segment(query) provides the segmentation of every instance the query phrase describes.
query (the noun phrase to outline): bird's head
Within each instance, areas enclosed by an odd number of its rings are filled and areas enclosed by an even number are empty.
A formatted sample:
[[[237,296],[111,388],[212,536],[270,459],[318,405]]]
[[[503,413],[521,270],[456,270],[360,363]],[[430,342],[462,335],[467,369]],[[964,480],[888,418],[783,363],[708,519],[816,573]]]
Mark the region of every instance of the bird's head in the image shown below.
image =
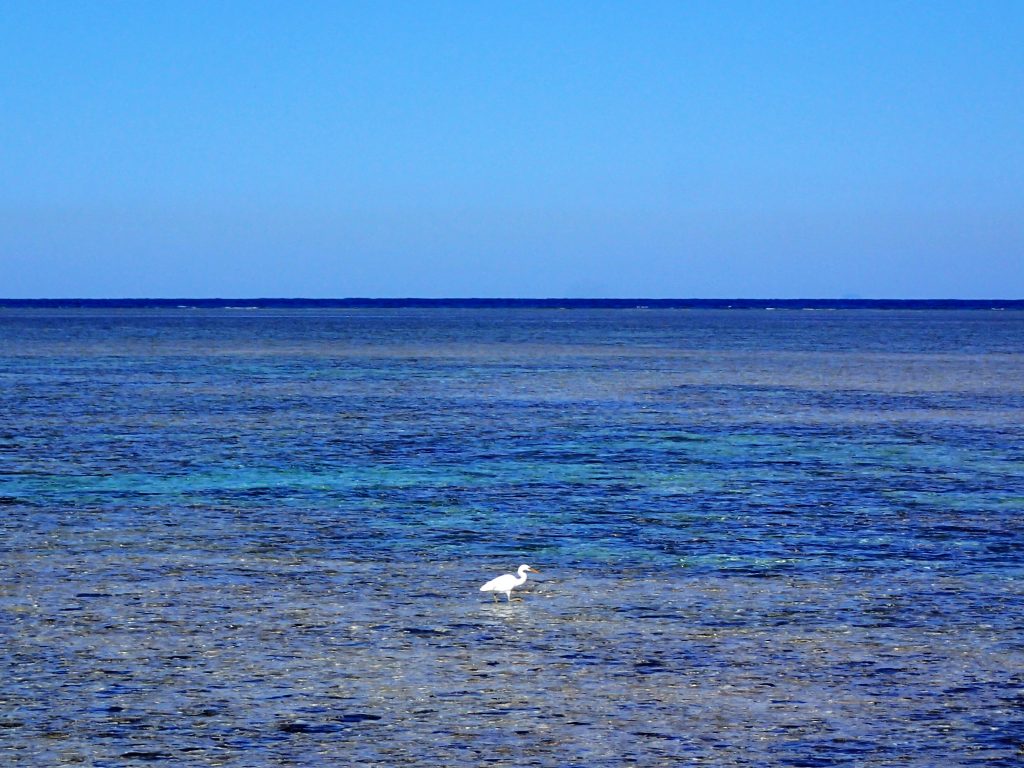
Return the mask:
[[[538,573],[540,572],[530,566],[523,563],[518,569],[520,576],[527,572],[534,573]]]

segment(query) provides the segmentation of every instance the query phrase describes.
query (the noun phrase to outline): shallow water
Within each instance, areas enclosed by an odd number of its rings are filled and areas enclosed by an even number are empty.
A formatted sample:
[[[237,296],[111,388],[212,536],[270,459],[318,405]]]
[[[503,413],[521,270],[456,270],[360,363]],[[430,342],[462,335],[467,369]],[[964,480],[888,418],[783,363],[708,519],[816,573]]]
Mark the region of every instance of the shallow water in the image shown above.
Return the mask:
[[[1024,313],[979,311],[367,310],[17,310],[0,313],[0,763],[14,765],[539,765],[1017,766],[1024,756]],[[538,568],[516,603],[492,602],[477,586],[525,561]]]

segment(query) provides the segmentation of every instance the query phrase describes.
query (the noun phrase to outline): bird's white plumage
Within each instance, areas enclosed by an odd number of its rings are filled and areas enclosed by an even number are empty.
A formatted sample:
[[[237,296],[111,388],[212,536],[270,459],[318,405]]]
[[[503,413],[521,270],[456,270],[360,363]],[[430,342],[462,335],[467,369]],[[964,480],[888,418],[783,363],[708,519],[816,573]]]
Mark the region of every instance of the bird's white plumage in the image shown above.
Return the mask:
[[[511,591],[516,587],[520,586],[526,582],[528,572],[538,573],[528,565],[524,564],[517,569],[518,576],[509,573],[497,577],[489,581],[479,588],[483,592],[502,593],[506,594],[507,600],[511,601]],[[494,597],[497,598],[495,593]]]

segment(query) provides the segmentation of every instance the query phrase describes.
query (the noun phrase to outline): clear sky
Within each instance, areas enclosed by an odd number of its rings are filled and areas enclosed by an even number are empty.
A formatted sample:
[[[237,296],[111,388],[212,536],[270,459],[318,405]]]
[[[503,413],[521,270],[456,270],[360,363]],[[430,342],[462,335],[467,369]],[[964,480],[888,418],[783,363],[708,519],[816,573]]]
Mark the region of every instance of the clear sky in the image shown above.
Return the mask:
[[[930,298],[1024,298],[1024,1],[898,2],[579,1],[151,2],[8,0],[0,4],[0,297],[801,297]]]

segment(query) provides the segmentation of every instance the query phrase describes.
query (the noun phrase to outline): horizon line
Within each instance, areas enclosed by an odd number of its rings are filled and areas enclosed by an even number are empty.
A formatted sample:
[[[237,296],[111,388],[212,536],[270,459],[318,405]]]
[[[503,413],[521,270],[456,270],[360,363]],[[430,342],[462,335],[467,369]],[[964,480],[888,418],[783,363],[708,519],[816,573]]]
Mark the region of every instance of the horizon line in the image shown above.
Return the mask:
[[[770,303],[783,305],[806,304],[904,304],[977,304],[1024,305],[1024,298],[900,298],[896,297],[868,298],[858,296],[838,297],[800,297],[796,298],[764,297],[716,297],[708,298],[686,297],[657,298],[640,296],[606,297],[515,297],[485,296],[457,297],[385,296],[310,297],[294,296],[220,296],[206,297],[184,296],[153,297],[139,296],[83,297],[68,296],[46,297],[0,297],[0,306],[73,304],[78,305],[109,305],[120,303],[131,305],[166,305],[188,303],[208,305],[231,303],[294,305],[414,304],[419,305],[530,305],[568,304],[661,306],[678,305],[721,305],[725,304],[758,305]]]

